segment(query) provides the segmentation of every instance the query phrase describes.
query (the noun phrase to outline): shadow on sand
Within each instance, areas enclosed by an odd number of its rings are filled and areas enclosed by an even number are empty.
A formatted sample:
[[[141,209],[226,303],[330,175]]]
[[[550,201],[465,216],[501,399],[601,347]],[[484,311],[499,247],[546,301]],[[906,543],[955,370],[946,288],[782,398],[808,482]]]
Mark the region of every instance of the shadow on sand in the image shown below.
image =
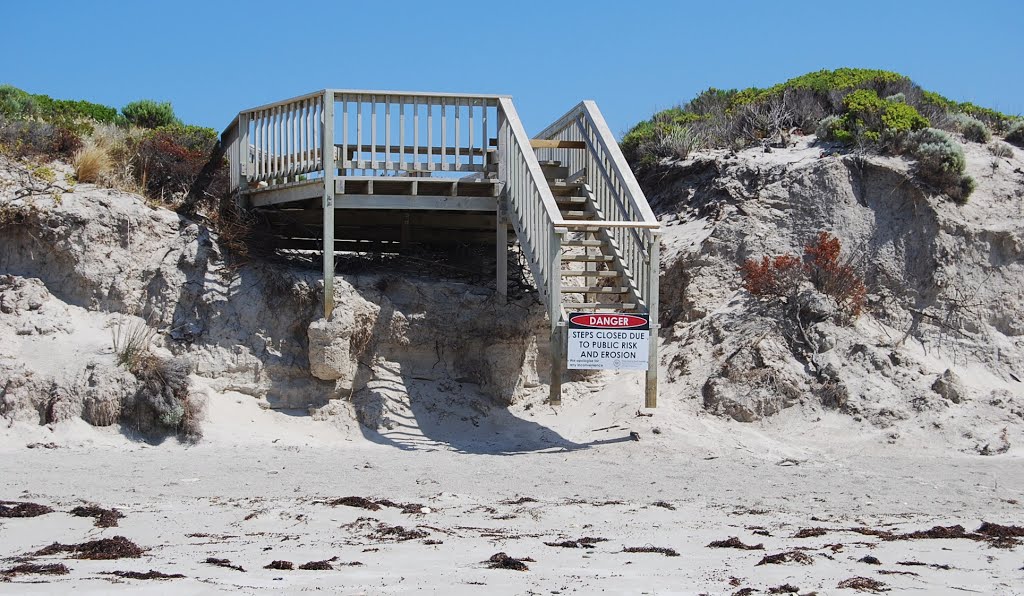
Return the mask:
[[[400,366],[392,363],[387,369],[387,374],[372,381],[354,400],[356,408],[362,412],[361,418],[378,422],[377,428],[359,424],[364,437],[370,441],[408,451],[431,451],[448,449],[467,454],[512,455],[546,451],[561,452],[584,449],[598,445],[630,441],[630,436],[580,443],[570,440],[544,425],[515,415],[508,408],[485,395],[474,384],[453,382],[449,384],[408,378],[401,375]]]

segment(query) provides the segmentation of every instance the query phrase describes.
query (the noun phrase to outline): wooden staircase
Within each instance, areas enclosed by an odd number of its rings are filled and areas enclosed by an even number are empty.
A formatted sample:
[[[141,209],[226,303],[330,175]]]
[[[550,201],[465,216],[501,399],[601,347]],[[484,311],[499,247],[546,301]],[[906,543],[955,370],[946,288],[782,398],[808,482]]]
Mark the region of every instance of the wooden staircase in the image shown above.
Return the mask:
[[[604,312],[635,312],[638,304],[630,301],[630,295],[634,293],[629,284],[628,273],[615,257],[608,241],[600,237],[601,228],[596,226],[576,228],[561,242],[560,270],[562,302],[561,307],[567,312],[583,311]],[[567,221],[600,223],[602,215],[588,195],[585,175],[567,183],[568,169],[558,161],[539,162],[562,218]]]
[[[222,136],[230,167],[230,183],[240,208],[256,210],[275,231],[276,240],[285,250],[320,250],[324,267],[324,316],[332,316],[335,251],[380,251],[401,253],[411,244],[494,243],[497,266],[497,293],[503,297],[507,291],[507,257],[511,239],[519,244],[551,323],[552,369],[550,402],[560,403],[567,320],[570,312],[633,313],[648,315],[652,328],[645,396],[645,406],[656,405],[659,244],[660,227],[596,104],[585,100],[532,138],[527,135],[509,96],[328,89],[241,111]]]

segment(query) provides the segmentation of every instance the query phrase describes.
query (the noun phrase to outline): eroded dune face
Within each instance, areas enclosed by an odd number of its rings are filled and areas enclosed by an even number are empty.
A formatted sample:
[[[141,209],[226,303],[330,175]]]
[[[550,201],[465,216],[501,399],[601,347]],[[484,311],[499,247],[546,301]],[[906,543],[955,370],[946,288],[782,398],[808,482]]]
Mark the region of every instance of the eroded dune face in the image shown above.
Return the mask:
[[[1020,150],[1011,158],[993,158],[983,145],[967,146],[968,170],[979,182],[978,190],[964,206],[920,188],[904,159],[874,156],[826,155],[810,138],[767,154],[760,149],[696,155],[684,162],[664,163],[640,176],[653,206],[666,224],[662,300],[665,343],[677,347],[668,366],[671,379],[690,388],[704,409],[743,421],[757,420],[794,405],[835,408],[884,427],[911,417],[962,429],[956,420],[976,417],[1018,426],[1024,415],[1024,272],[1024,190]],[[863,313],[857,318],[837,316],[837,303],[811,288],[797,297],[798,325],[785,325],[765,301],[742,290],[738,267],[748,259],[787,254],[803,257],[804,248],[822,230],[842,240],[843,257],[862,273],[868,292]]]
[[[1022,153],[994,159],[982,146],[967,145],[968,171],[979,183],[966,206],[932,195],[916,184],[907,161],[897,158],[826,154],[807,137],[784,149],[701,153],[639,173],[649,198],[665,227],[662,255],[662,405],[689,417],[705,411],[749,423],[797,406],[812,411],[834,409],[899,434],[908,426],[980,450],[1002,450],[1024,421],[1024,182]],[[139,392],[140,382],[116,362],[110,335],[133,322],[155,328],[154,349],[162,358],[181,360],[209,398],[230,390],[254,397],[266,408],[311,410],[321,417],[346,417],[368,428],[389,428],[405,417],[455,415],[470,421],[544,395],[548,361],[544,314],[527,293],[507,307],[484,285],[383,271],[340,276],[336,289],[337,314],[329,321],[321,320],[322,283],[317,272],[259,263],[228,265],[216,238],[203,223],[147,206],[141,197],[84,184],[59,197],[16,198],[14,177],[0,173],[5,221],[0,246],[0,368],[7,379],[0,410],[9,419],[45,423],[80,417],[98,426],[124,419],[123,402]],[[808,286],[800,295],[798,326],[780,325],[777,311],[742,290],[738,268],[745,260],[790,253],[801,257],[805,245],[823,230],[841,240],[845,258],[863,275],[868,294],[860,317],[843,316],[832,298]],[[568,393],[588,394],[595,378],[585,384],[568,383]]]

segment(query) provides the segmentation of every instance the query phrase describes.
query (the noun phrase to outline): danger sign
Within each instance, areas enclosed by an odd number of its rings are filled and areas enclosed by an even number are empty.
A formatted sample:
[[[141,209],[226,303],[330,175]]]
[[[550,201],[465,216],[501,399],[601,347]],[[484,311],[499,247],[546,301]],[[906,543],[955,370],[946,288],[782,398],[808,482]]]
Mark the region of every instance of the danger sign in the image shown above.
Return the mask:
[[[646,371],[648,367],[650,332],[650,323],[648,314],[599,313],[574,313],[569,315],[568,336],[568,369],[598,370],[602,369]]]

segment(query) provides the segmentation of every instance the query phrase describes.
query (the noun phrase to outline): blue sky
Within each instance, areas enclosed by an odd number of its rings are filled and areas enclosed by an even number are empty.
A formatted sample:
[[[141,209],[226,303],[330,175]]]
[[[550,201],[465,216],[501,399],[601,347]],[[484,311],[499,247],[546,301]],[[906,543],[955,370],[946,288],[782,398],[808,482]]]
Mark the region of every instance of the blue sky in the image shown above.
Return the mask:
[[[0,82],[61,98],[86,99],[119,107],[136,98],[170,100],[183,121],[222,129],[238,110],[326,87],[512,94],[527,130],[535,133],[583,98],[595,99],[617,134],[655,111],[688,99],[706,87],[766,86],[809,71],[846,66],[893,69],[944,95],[1016,114],[1024,113],[1024,33],[1024,1],[877,1],[815,2],[778,0],[698,2],[485,0],[473,2],[350,1],[314,2],[183,0],[168,2],[90,0],[5,3],[0,31]]]

